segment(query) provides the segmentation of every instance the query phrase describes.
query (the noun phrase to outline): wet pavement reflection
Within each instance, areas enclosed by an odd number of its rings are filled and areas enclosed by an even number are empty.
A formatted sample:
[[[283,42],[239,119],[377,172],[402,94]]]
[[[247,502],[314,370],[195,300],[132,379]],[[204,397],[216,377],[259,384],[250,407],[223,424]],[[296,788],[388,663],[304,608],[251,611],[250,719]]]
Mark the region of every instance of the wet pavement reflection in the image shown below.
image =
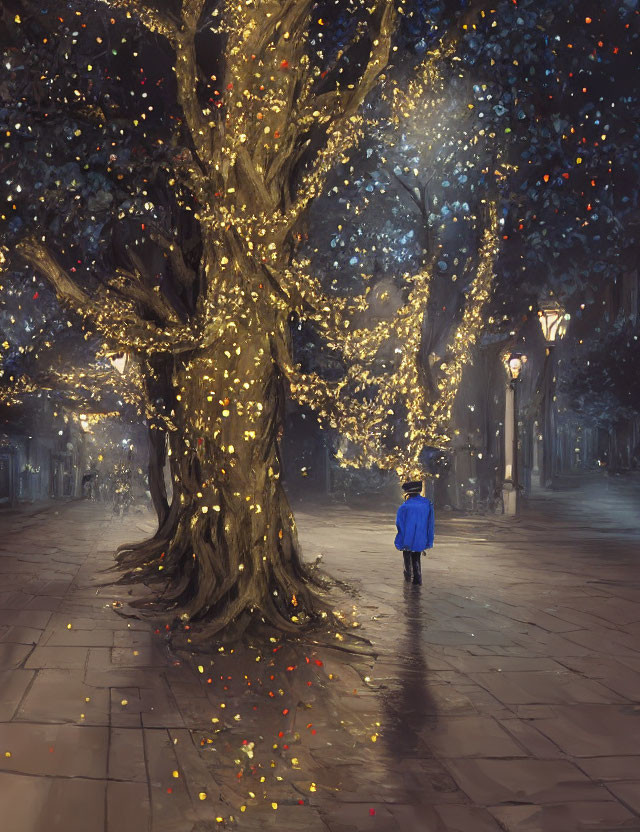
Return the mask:
[[[383,692],[382,697],[384,719],[382,731],[382,738],[388,752],[392,757],[405,759],[409,755],[414,755],[419,751],[421,729],[435,726],[438,718],[436,703],[429,690],[429,668],[424,654],[423,631],[427,624],[425,619],[426,601],[422,595],[421,588],[405,581],[402,590],[402,599],[399,616],[404,618],[401,637],[398,642],[395,660],[397,684],[392,688]]]

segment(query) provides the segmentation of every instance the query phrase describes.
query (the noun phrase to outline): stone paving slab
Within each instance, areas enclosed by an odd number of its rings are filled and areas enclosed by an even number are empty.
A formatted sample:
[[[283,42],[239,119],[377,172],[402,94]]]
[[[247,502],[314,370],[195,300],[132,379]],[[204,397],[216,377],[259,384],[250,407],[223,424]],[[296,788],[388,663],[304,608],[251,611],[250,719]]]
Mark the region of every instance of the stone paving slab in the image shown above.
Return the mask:
[[[629,656],[620,656],[616,657],[616,661],[636,671],[640,671],[640,656],[636,657],[636,656],[627,655]]]
[[[29,671],[22,669],[0,671],[0,722],[11,720],[16,712],[23,698],[35,675],[35,671]]]
[[[172,832],[183,829],[190,830],[199,819],[200,810],[191,799],[184,776],[173,777],[173,772],[180,772],[178,760],[168,731],[161,729],[144,729],[144,745],[149,781],[151,803],[152,825],[154,832]]]
[[[521,719],[512,714],[498,719],[500,724],[520,745],[525,751],[535,758],[544,759],[561,759],[565,756],[558,747],[534,727],[530,720]]]
[[[110,780],[126,781],[147,784],[147,774],[145,762],[144,743],[144,736],[142,728],[127,728],[112,726],[110,730],[108,760],[108,775]]]
[[[8,670],[20,668],[24,665],[26,659],[31,653],[33,649],[31,646],[19,644],[5,643],[0,644],[0,671]]]
[[[608,787],[612,794],[622,802],[631,810],[636,813],[640,814],[640,779],[633,781],[611,783]],[[640,772],[636,770],[634,775],[639,776]]]
[[[109,726],[109,702],[108,691],[103,689],[95,690],[84,683],[82,670],[63,668],[59,669],[41,669],[36,672],[15,714],[14,720],[30,722],[71,723],[81,725]]]
[[[0,724],[0,771],[9,771],[15,773],[50,776],[105,778],[107,766],[108,729],[101,727],[35,723],[6,722]]]
[[[111,780],[107,782],[106,795],[106,828],[116,830],[120,832],[151,832],[151,815],[147,782],[120,782]]]
[[[640,646],[634,634],[619,631],[603,630],[599,633],[592,628],[588,630],[578,630],[564,634],[567,640],[586,647],[591,651],[596,651],[605,655],[620,656],[628,655],[640,657]]]
[[[542,733],[550,739],[568,755],[578,757],[599,755],[606,756],[617,754],[636,754],[638,747],[637,739],[640,734],[640,708],[636,706],[577,705],[572,707],[568,706],[554,706],[553,716],[534,720],[533,724]]]
[[[564,760],[513,759],[509,760],[493,759],[459,759],[449,763],[449,769],[465,793],[478,805],[491,806],[499,803],[524,802],[541,804],[552,803],[566,803],[580,801],[606,801],[610,796],[605,788],[593,782],[574,765]]]
[[[630,775],[640,771],[640,756],[615,756],[611,757],[602,757],[584,758],[577,761],[578,766],[593,779],[605,781],[616,780],[629,780]]]
[[[33,777],[10,773],[0,772],[0,817],[7,832],[33,832],[38,829],[54,832],[100,832],[104,829],[106,781],[77,778],[73,779],[57,777]]]
[[[631,669],[622,662],[619,657],[613,658],[598,656],[562,660],[567,667],[576,671],[583,677],[590,677],[598,680],[600,684],[631,701],[637,701],[640,684],[640,673]]]
[[[464,671],[468,674],[494,672],[529,672],[562,671],[565,666],[551,659],[514,656],[470,656],[452,657],[448,660],[451,665]]]
[[[41,640],[41,645],[49,647],[112,647],[114,642],[114,631],[99,629],[88,630],[67,628],[46,629]]]
[[[493,694],[500,701],[508,705],[537,704],[601,704],[624,703],[630,700],[616,694],[598,682],[588,679],[578,673],[573,673],[565,669],[549,671],[512,672],[508,671],[493,673],[470,673],[469,677]]]
[[[593,830],[599,832],[615,832],[621,830],[636,832],[640,829],[640,820],[619,803],[609,802],[575,802],[568,804],[541,806],[532,805],[501,807],[489,809],[506,832],[578,832],[586,832]]]
[[[83,670],[87,664],[88,654],[88,647],[56,646],[44,646],[37,646],[30,654],[24,666],[33,669],[49,668],[53,669],[66,668]]]
[[[42,635],[42,630],[31,627],[19,626],[4,626],[0,635],[0,642],[7,642],[17,644],[27,644],[35,646]]]
[[[482,757],[488,754],[492,757],[516,757],[522,755],[523,748],[498,722],[491,718],[479,716],[459,717],[441,717],[432,725],[421,730],[419,735],[433,754],[441,758],[449,758]]]

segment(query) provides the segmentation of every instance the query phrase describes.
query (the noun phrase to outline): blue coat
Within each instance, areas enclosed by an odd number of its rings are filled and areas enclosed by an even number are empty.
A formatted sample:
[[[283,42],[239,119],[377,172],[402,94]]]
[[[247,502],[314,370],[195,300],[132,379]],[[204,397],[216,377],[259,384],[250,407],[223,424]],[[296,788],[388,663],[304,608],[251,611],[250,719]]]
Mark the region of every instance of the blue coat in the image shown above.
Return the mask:
[[[404,550],[420,552],[433,547],[434,533],[434,513],[433,506],[430,500],[421,496],[411,496],[399,508],[397,513],[396,524],[398,532],[395,539],[395,547],[399,550]]]

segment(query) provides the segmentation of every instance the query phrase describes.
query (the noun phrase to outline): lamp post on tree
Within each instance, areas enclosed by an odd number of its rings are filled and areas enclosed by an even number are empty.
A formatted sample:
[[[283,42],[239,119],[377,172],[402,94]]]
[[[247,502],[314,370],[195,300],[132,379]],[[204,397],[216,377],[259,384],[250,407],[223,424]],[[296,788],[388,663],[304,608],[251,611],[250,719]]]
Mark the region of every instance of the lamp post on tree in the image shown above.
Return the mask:
[[[566,322],[569,317],[559,305],[546,304],[538,313],[543,333],[546,343],[546,352],[543,370],[542,401],[542,420],[541,431],[543,444],[542,451],[542,462],[540,476],[540,485],[544,487],[550,487],[553,480],[554,470],[556,428],[555,390],[556,376],[556,362],[554,348],[557,339],[563,337],[566,331]]]
[[[504,433],[505,448],[504,459],[503,506],[503,513],[509,515],[515,515],[518,509],[519,489],[518,475],[517,392],[517,387],[522,369],[527,360],[526,356],[520,353],[512,352],[504,355],[504,361],[507,372],[508,380],[505,396],[505,410]]]

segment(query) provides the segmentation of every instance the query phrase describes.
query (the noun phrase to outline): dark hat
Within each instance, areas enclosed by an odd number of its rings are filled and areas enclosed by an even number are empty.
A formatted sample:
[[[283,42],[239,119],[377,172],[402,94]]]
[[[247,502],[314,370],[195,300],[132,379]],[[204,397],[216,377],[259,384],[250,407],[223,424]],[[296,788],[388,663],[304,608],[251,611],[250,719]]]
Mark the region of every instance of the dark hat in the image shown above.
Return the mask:
[[[421,493],[423,484],[422,481],[412,481],[403,483],[402,488],[406,493],[411,494],[417,494]]]

